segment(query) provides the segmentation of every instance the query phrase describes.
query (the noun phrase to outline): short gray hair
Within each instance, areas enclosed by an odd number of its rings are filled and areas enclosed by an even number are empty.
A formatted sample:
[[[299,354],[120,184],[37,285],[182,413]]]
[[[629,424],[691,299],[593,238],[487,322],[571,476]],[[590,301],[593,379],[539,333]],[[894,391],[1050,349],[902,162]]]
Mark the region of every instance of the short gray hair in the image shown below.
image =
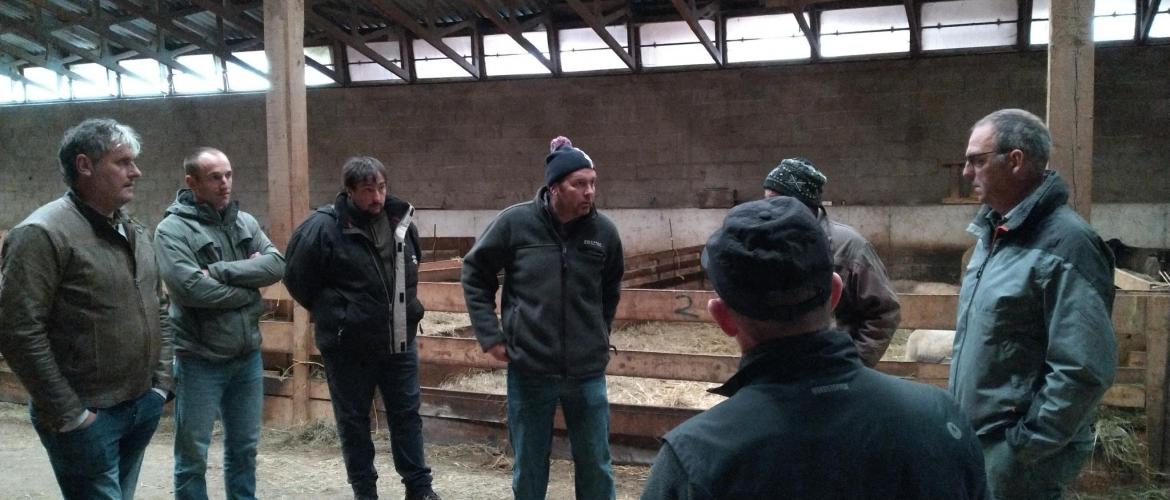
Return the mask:
[[[994,133],[995,152],[1005,153],[1013,149],[1019,149],[1025,153],[1025,163],[1036,172],[1043,171],[1048,165],[1051,149],[1051,137],[1048,128],[1038,116],[1021,109],[1002,109],[986,116],[975,123],[971,131],[985,125],[992,125]]]
[[[375,158],[366,156],[348,158],[343,165],[343,184],[346,189],[354,189],[360,184],[376,180],[379,173],[385,181],[387,177],[387,172],[385,167],[380,161]]]
[[[125,145],[136,157],[141,151],[140,137],[132,128],[109,118],[92,118],[87,119],[66,131],[59,147],[58,156],[61,174],[67,186],[74,187],[78,176],[76,161],[78,155],[83,154],[96,164],[104,155],[119,145]]]
[[[198,177],[201,172],[201,166],[198,159],[205,154],[209,154],[214,155],[218,154],[223,155],[222,151],[215,148],[205,146],[196,148],[183,160],[183,166],[185,175],[189,175],[193,177]]]

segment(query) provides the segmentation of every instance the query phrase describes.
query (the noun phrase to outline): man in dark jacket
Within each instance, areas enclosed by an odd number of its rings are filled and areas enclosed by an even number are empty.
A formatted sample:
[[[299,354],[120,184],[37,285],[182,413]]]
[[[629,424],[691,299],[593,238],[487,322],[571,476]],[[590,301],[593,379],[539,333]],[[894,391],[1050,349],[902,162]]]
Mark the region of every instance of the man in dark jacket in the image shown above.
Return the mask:
[[[416,329],[425,311],[417,298],[418,263],[421,253],[412,205],[388,194],[385,166],[373,157],[348,158],[343,168],[344,189],[333,202],[318,209],[292,234],[287,250],[287,265],[284,282],[293,298],[313,314],[316,344],[322,355],[348,477],[356,499],[377,498],[377,473],[373,466],[374,450],[370,434],[369,415],[375,388],[381,393],[388,416],[393,463],[407,490],[407,500],[436,500],[440,497],[432,490],[432,472],[425,462],[421,420]]]
[[[792,158],[784,160],[768,174],[764,181],[765,197],[780,196],[794,197],[808,207],[817,217],[828,238],[832,252],[835,272],[841,277],[844,287],[841,299],[834,312],[836,326],[845,331],[851,336],[862,360],[867,366],[874,367],[885,353],[900,321],[900,303],[889,281],[883,264],[871,245],[852,227],[829,219],[822,201],[822,191],[827,178],[806,158]]]
[[[219,414],[224,430],[224,476],[226,496],[235,499],[255,498],[256,449],[260,436],[263,402],[263,372],[259,320],[265,308],[258,288],[276,283],[283,276],[284,260],[252,215],[238,209],[237,203],[231,199],[233,180],[231,163],[223,152],[207,147],[195,149],[183,162],[186,188],[180,190],[156,229],[155,242],[161,274],[171,296],[170,317],[175,329],[175,369],[176,389],[174,459],[174,491],[176,499],[206,499],[207,452],[215,419]]]
[[[709,301],[708,310],[719,327],[737,342],[744,353],[738,372],[714,392],[730,398],[668,432],[648,478],[642,499],[845,499],[953,500],[985,498],[985,481],[979,445],[965,415],[943,390],[889,376],[863,366],[848,335],[831,327],[831,310],[842,294],[842,281],[833,271],[827,239],[814,216],[792,197],[773,197],[732,208],[722,226],[709,238],[701,261],[718,297]]]
[[[971,420],[983,445],[991,493],[998,499],[1059,499],[1093,449],[1091,428],[1099,401],[1111,385],[1117,363],[1117,348],[1111,318],[1114,295],[1112,253],[1090,226],[1067,205],[1068,189],[1058,174],[1047,169],[1051,140],[1046,126],[1037,116],[1023,110],[1008,109],[989,114],[974,125],[968,142],[964,172],[983,205],[967,230],[979,238],[962,281],[949,389]]]
[[[506,208],[491,222],[464,260],[462,279],[466,302],[478,340],[483,350],[498,360],[508,362],[507,410],[510,441],[514,450],[513,493],[518,500],[545,499],[554,413],[558,400],[562,406],[572,448],[577,499],[614,499],[615,493],[608,441],[609,412],[604,373],[608,362],[610,328],[618,303],[624,263],[620,238],[613,223],[593,207],[597,175],[591,159],[562,136],[554,139],[546,160],[545,184],[533,200]],[[495,297],[500,285],[496,274],[503,269],[505,274],[502,301],[502,327],[496,316]]]
[[[134,198],[135,182],[142,174],[134,161],[140,152],[139,136],[130,128],[111,119],[88,119],[66,132],[57,155],[68,194],[37,209],[10,232],[4,244],[0,296],[0,351],[31,396],[31,420],[47,452],[62,494],[66,499],[133,498],[142,459],[173,385],[171,329],[163,302],[155,253],[145,229],[121,209]]]

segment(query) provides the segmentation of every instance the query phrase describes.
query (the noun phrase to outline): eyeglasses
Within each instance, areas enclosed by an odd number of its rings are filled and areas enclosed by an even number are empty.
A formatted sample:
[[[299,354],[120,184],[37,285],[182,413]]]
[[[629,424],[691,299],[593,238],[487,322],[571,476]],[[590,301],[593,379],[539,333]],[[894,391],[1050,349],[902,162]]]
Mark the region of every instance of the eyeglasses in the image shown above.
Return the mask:
[[[1000,151],[993,150],[980,153],[966,155],[964,167],[971,167],[980,166],[985,163],[984,157],[993,154],[1004,154]]]

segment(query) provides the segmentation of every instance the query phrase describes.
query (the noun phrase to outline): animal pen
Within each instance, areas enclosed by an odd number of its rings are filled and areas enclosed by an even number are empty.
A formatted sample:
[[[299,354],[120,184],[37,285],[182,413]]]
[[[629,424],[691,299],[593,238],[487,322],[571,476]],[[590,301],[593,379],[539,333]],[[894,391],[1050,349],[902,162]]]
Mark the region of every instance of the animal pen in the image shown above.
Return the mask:
[[[1157,471],[1170,472],[1170,432],[1167,369],[1170,364],[1170,292],[1119,290],[1114,305],[1113,318],[1119,349],[1120,363],[1114,383],[1105,396],[1102,405],[1145,410],[1149,467]],[[312,357],[317,355],[307,311],[294,304],[281,284],[263,290],[275,314],[261,323],[266,366],[264,420],[266,427],[288,427],[314,420],[332,421],[329,393],[323,379],[311,376]],[[630,257],[615,322],[712,322],[705,306],[714,292],[693,289],[697,275],[699,246]],[[428,442],[504,442],[506,437],[505,397],[501,395],[427,387],[429,377],[423,376],[422,411]],[[622,350],[615,352],[605,373],[611,376],[717,383],[725,381],[737,369],[739,356]],[[611,436],[616,461],[642,463],[652,458],[660,437],[701,409],[624,404],[611,404]],[[506,366],[483,353],[475,339],[419,334],[418,339],[421,372],[452,373],[469,369],[500,369]],[[466,313],[463,292],[459,282],[460,260],[423,263],[417,295],[429,312]],[[958,295],[901,294],[902,313],[901,328],[926,329],[954,329]],[[950,365],[886,360],[876,367],[886,373],[945,388]],[[25,403],[27,395],[5,363],[0,363],[0,400]],[[561,435],[565,426],[558,410],[555,427]],[[678,289],[633,288],[677,285]]]

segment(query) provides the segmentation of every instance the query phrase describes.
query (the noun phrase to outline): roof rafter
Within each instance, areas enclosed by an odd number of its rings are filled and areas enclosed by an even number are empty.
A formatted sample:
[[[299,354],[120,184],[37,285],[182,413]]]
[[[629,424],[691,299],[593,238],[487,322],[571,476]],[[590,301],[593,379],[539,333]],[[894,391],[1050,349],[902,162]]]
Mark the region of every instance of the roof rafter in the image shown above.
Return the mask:
[[[93,16],[79,15],[61,8],[46,0],[28,0],[51,14],[50,19],[64,27],[75,25],[81,26],[126,48],[131,49],[146,57],[153,59],[164,65],[188,74],[197,74],[193,70],[175,60],[172,56],[160,50],[155,50],[136,40],[118,33],[111,29],[112,23],[104,23],[98,20]],[[182,53],[179,51],[169,51],[173,53]]]
[[[16,58],[24,60],[33,65],[48,69],[73,80],[78,80],[90,83],[95,83],[89,79],[72,71],[65,66],[65,62],[58,60],[50,55],[48,51],[43,56],[30,53],[19,47],[15,46],[8,42],[0,41],[0,51],[4,52]]]
[[[694,0],[671,0],[676,10],[690,28],[711,57],[717,66],[723,66],[723,59],[721,50],[715,45],[702,27],[699,22],[699,17]]]
[[[140,75],[117,64],[114,60],[104,57],[99,53],[94,53],[63,40],[54,32],[46,28],[43,22],[43,17],[38,10],[37,14],[39,30],[34,30],[21,23],[11,23],[0,19],[0,29],[17,33],[26,37],[35,37],[37,42],[49,49],[56,47],[84,60],[100,65],[118,74],[145,81]]]
[[[370,4],[383,15],[402,26],[427,42],[466,71],[474,78],[480,79],[480,71],[477,64],[470,63],[442,40],[442,35],[422,24],[412,15],[407,13],[394,3],[383,0],[369,0]]]
[[[1017,32],[1016,48],[1020,50],[1026,49],[1030,44],[1033,6],[1033,0],[1019,0],[1019,4]]]
[[[359,52],[405,81],[410,81],[408,72],[400,66],[387,59],[370,47],[361,39],[348,33],[344,30],[312,10],[306,9],[304,13],[306,21],[324,31],[335,40],[339,41]]]
[[[506,21],[495,9],[490,7],[482,0],[462,0],[475,9],[502,31],[507,34],[519,45],[549,70],[552,74],[559,74],[558,69],[554,63],[542,53],[527,39],[523,35],[522,28],[513,15],[509,15]]]
[[[1142,2],[1146,5],[1145,9],[1144,16],[1141,20],[1140,35],[1139,33],[1138,43],[1144,43],[1149,40],[1149,36],[1153,23],[1155,17],[1159,12],[1161,0],[1148,0],[1148,2]]]
[[[259,70],[232,54],[224,47],[221,40],[215,45],[206,43],[207,34],[195,32],[188,28],[175,23],[174,17],[156,13],[141,7],[127,0],[109,0],[129,12],[134,13],[156,25],[160,33],[165,29],[187,42],[235,64],[246,70],[264,78],[269,77],[266,73]]]
[[[627,66],[630,70],[636,70],[636,66],[633,55],[627,50],[622,48],[620,43],[606,30],[606,25],[611,22],[597,16],[585,5],[579,0],[565,0],[570,7],[614,52]]]
[[[910,30],[910,51],[911,55],[918,55],[922,49],[921,5],[918,0],[904,0],[904,6]]]
[[[809,23],[805,18],[805,8],[803,4],[797,4],[792,7],[792,14],[795,18],[801,30],[809,44],[812,52],[812,60],[820,59],[821,53],[819,45],[818,36],[811,27]]]
[[[264,38],[264,28],[262,23],[254,20],[247,16],[241,11],[236,9],[228,2],[222,3],[212,0],[189,0],[193,4],[199,6],[216,15],[222,20],[227,21],[253,37],[246,47],[251,47],[253,42],[262,43]],[[306,64],[324,74],[336,82],[340,82],[339,77],[335,71],[306,54],[305,59]],[[241,44],[241,49],[246,46]],[[230,51],[235,51],[233,47]]]

